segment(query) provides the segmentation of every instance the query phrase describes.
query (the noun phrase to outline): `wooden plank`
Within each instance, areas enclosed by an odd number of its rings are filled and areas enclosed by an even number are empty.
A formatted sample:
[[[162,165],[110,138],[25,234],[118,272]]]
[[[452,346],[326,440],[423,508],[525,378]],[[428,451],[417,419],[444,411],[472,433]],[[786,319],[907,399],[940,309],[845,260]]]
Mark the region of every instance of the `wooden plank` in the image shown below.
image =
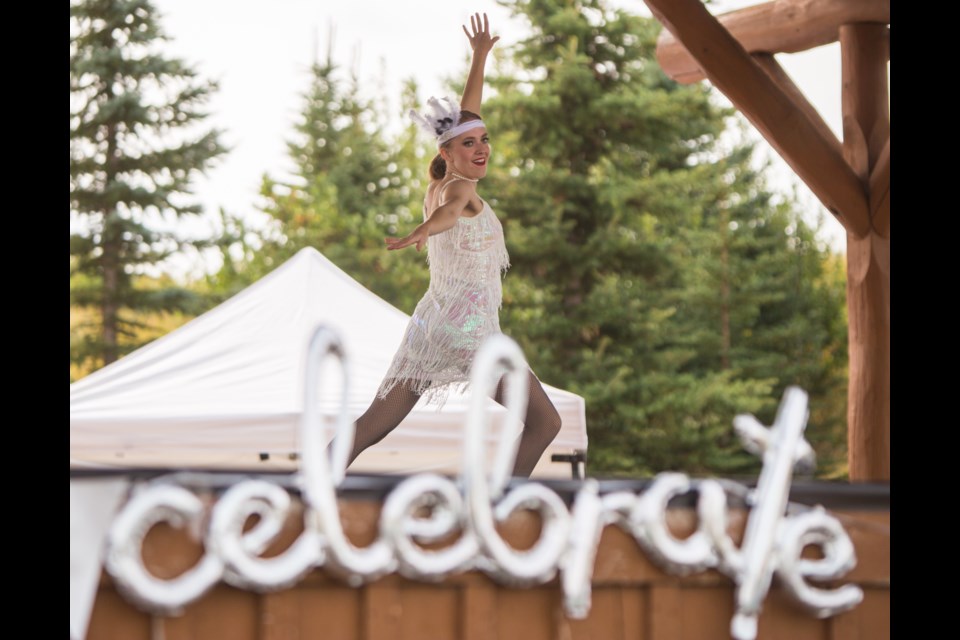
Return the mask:
[[[618,588],[621,599],[621,616],[624,640],[642,640],[648,637],[643,634],[648,627],[649,597],[649,590],[636,588],[632,589]]]
[[[642,551],[637,543],[632,537],[617,526],[607,526],[602,532],[593,570],[593,583],[598,584],[636,584],[663,578],[664,574]]]
[[[684,587],[682,591],[682,604],[684,615],[683,636],[676,636],[685,640],[730,640],[730,623],[734,614],[734,594],[732,585],[726,588],[716,587]],[[768,638],[761,634],[759,638]]]
[[[460,589],[444,584],[427,584],[405,581],[399,588],[401,611],[400,626],[394,629],[393,640],[442,640],[456,637],[460,627]]]
[[[684,633],[684,613],[682,591],[678,580],[657,584],[649,589],[647,619],[647,630],[646,639],[651,640],[658,640],[662,638],[682,639],[686,637]]]
[[[861,622],[861,632],[864,637],[873,640],[889,640],[891,634],[890,601],[890,588],[878,588],[876,589],[865,589],[864,600],[858,608]]]
[[[889,511],[870,512],[858,511],[831,512],[837,518],[852,541],[856,555],[857,565],[841,579],[842,583],[856,583],[862,586],[890,586],[891,560],[890,515]]]
[[[763,607],[758,622],[758,638],[774,640],[828,640],[830,633],[829,625],[826,621],[817,618],[805,610],[787,595],[781,588],[774,586],[770,591],[763,603]]]
[[[748,53],[791,53],[803,51],[837,41],[840,25],[861,22],[890,23],[890,4],[889,0],[774,0],[716,16],[718,20]],[[656,56],[665,73],[678,82],[686,84],[701,81],[705,76],[696,61],[670,31],[664,29],[657,41]]]
[[[865,188],[843,158],[807,117],[803,111],[751,57],[698,0],[645,0],[654,14],[692,54],[707,77],[747,118],[845,228],[863,236],[867,231],[867,201]]]
[[[297,637],[302,623],[300,616],[300,600],[303,589],[288,589],[280,592],[263,594],[260,598],[260,607],[259,640],[284,640]]]
[[[199,600],[187,606],[182,616],[165,618],[164,640],[203,640],[209,638],[229,638],[233,640],[260,640],[260,607],[258,594],[237,589],[220,583]]]
[[[826,621],[827,625],[827,636],[828,640],[871,640],[873,639],[861,634],[862,625],[859,612],[859,606],[850,611],[844,612],[830,618]]]
[[[403,610],[400,591],[395,580],[387,578],[366,586],[362,590],[362,606],[361,611],[362,627],[361,640],[395,640],[400,627]]]
[[[468,576],[470,579],[462,590],[460,610],[461,626],[459,637],[463,640],[498,640],[497,630],[498,626],[497,613],[497,587],[485,577],[476,574]]]
[[[297,588],[298,606],[299,637],[304,639],[315,638],[341,638],[353,640],[361,637],[361,629],[363,625],[362,614],[363,590],[351,588],[342,582],[336,582],[331,580],[325,586]],[[288,638],[297,636],[283,636]]]
[[[152,621],[151,640],[159,639],[164,640],[197,640],[193,630],[196,613],[193,611],[189,611],[180,616],[173,616],[167,617],[155,616]]]
[[[625,585],[650,584],[672,579],[671,575],[665,572],[649,558],[632,536],[615,525],[608,525],[602,532],[593,570],[593,583],[599,585]],[[672,508],[667,511],[666,520],[673,535],[682,538],[691,534],[697,526],[697,515],[695,509],[687,508]],[[728,533],[735,544],[741,543],[748,512],[743,509],[732,509],[729,514]],[[730,584],[729,578],[715,572],[707,572],[684,579],[693,581],[702,585],[706,584],[725,585]]]
[[[140,611],[128,603],[115,589],[106,587],[101,584],[95,599],[88,626],[86,640],[151,640],[151,616]]]
[[[558,637],[567,638],[574,640],[590,640],[594,638],[602,638],[610,640],[630,639],[635,640],[638,636],[628,636],[623,628],[624,618],[622,608],[623,602],[621,596],[622,589],[618,587],[593,588],[589,615],[583,620],[574,620],[562,615],[560,620]]]
[[[865,589],[864,601],[854,609],[835,616],[827,620],[829,631],[829,640],[889,640],[891,636],[890,627],[890,589],[878,588],[876,589]]]
[[[552,588],[545,587],[529,589],[503,588],[497,590],[497,617],[498,637],[505,640],[521,639],[526,640],[553,640],[557,637],[554,628],[554,612],[560,601],[558,588],[554,584]]]

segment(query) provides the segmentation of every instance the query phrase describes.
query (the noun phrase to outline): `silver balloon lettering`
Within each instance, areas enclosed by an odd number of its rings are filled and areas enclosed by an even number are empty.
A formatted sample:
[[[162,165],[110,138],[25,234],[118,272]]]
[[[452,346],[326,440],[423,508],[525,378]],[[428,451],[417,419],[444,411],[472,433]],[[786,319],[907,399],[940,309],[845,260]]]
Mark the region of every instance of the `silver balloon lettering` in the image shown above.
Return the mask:
[[[515,342],[497,335],[478,351],[471,374],[472,402],[465,432],[461,482],[426,472],[403,479],[388,495],[381,511],[376,541],[364,548],[355,547],[345,536],[337,505],[336,491],[343,481],[355,426],[345,414],[349,375],[342,344],[334,333],[320,326],[308,344],[300,437],[302,467],[294,477],[304,502],[303,531],[288,549],[270,559],[259,557],[275,539],[290,511],[291,498],[283,488],[264,480],[244,480],[229,488],[213,507],[203,557],[196,566],[170,581],[156,578],[144,567],[140,549],[147,531],[161,520],[198,528],[204,508],[199,498],[168,480],[156,481],[138,490],[111,525],[106,566],[123,593],[137,605],[154,612],[173,615],[221,580],[242,588],[264,592],[289,587],[315,568],[330,570],[355,587],[394,571],[413,579],[436,581],[470,570],[480,570],[502,583],[517,586],[544,583],[559,573],[567,616],[584,619],[589,613],[593,567],[602,531],[610,523],[622,528],[666,571],[682,575],[716,568],[737,583],[732,633],[737,640],[756,638],[757,619],[773,575],[777,574],[788,593],[815,615],[825,617],[852,608],[862,600],[862,591],[853,584],[830,590],[813,587],[806,581],[838,579],[855,565],[854,546],[838,521],[821,508],[786,514],[793,467],[798,463],[812,464],[812,449],[802,436],[807,416],[807,394],[796,388],[787,389],[774,425],[768,429],[749,416],[737,416],[733,422],[746,447],[764,457],[740,549],[728,537],[728,493],[744,493],[746,488],[719,480],[694,481],[682,473],[661,473],[641,495],[621,491],[600,496],[597,480],[585,479],[574,497],[572,513],[558,494],[540,483],[528,482],[507,490],[527,395],[526,365]],[[323,452],[327,438],[317,404],[321,364],[330,356],[340,363],[342,375],[341,405],[335,424],[331,460]],[[484,443],[489,419],[484,406],[496,382],[506,373],[508,386],[506,431],[500,439],[491,469],[487,470]],[[519,509],[537,512],[542,522],[540,537],[529,550],[514,550],[495,529]],[[672,535],[665,519],[671,500],[687,493],[697,493],[695,533],[682,540]],[[803,559],[800,552],[809,544],[823,548],[823,559]],[[423,546],[456,536],[454,543],[431,551]],[[259,516],[257,525],[245,533],[242,528],[251,515]]]

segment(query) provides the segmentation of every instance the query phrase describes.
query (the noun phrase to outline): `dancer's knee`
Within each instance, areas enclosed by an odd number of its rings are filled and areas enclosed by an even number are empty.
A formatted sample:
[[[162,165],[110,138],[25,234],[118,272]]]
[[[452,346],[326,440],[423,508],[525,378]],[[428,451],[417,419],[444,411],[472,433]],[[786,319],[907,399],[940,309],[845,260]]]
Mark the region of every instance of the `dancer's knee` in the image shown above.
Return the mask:
[[[550,405],[549,409],[537,411],[535,416],[530,416],[535,419],[529,420],[527,427],[535,428],[540,437],[549,444],[558,435],[562,425],[561,417],[555,408]]]
[[[558,412],[554,409],[548,423],[548,431],[551,441],[556,438],[560,431],[562,426],[562,421]]]

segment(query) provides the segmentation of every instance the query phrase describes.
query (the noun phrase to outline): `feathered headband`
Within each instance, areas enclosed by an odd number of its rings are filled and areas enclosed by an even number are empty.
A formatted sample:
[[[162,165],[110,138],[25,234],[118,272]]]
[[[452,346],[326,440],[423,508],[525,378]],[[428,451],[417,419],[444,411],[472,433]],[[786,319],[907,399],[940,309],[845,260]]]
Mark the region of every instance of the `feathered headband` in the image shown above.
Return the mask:
[[[437,139],[438,148],[451,139],[473,128],[485,126],[482,120],[476,119],[458,124],[461,112],[458,102],[447,97],[439,99],[432,97],[427,100],[428,110],[421,115],[411,108],[409,112],[411,119],[423,130]]]

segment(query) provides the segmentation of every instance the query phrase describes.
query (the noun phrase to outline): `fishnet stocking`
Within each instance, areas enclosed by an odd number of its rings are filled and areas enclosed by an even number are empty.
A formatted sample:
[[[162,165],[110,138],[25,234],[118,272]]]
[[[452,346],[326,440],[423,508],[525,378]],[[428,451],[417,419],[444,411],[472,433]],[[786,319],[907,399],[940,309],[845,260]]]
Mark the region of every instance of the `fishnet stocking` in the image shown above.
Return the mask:
[[[414,407],[421,396],[402,383],[398,383],[387,394],[385,398],[375,397],[367,411],[356,420],[356,432],[353,449],[348,461],[348,466],[364,450],[380,441],[402,422]]]
[[[512,475],[519,477],[529,477],[543,453],[559,432],[561,425],[561,418],[533,371],[529,371],[529,400],[516,460]],[[505,405],[505,378],[502,378],[493,397],[500,405]]]
[[[519,477],[529,477],[546,448],[559,432],[561,425],[560,416],[535,375],[529,371],[529,400],[516,460],[512,475]],[[402,422],[417,403],[421,396],[401,382],[393,387],[384,398],[375,397],[367,411],[357,419],[354,445],[348,461],[349,466],[361,452],[380,441]],[[505,404],[505,379],[501,379],[493,398],[501,405]]]

